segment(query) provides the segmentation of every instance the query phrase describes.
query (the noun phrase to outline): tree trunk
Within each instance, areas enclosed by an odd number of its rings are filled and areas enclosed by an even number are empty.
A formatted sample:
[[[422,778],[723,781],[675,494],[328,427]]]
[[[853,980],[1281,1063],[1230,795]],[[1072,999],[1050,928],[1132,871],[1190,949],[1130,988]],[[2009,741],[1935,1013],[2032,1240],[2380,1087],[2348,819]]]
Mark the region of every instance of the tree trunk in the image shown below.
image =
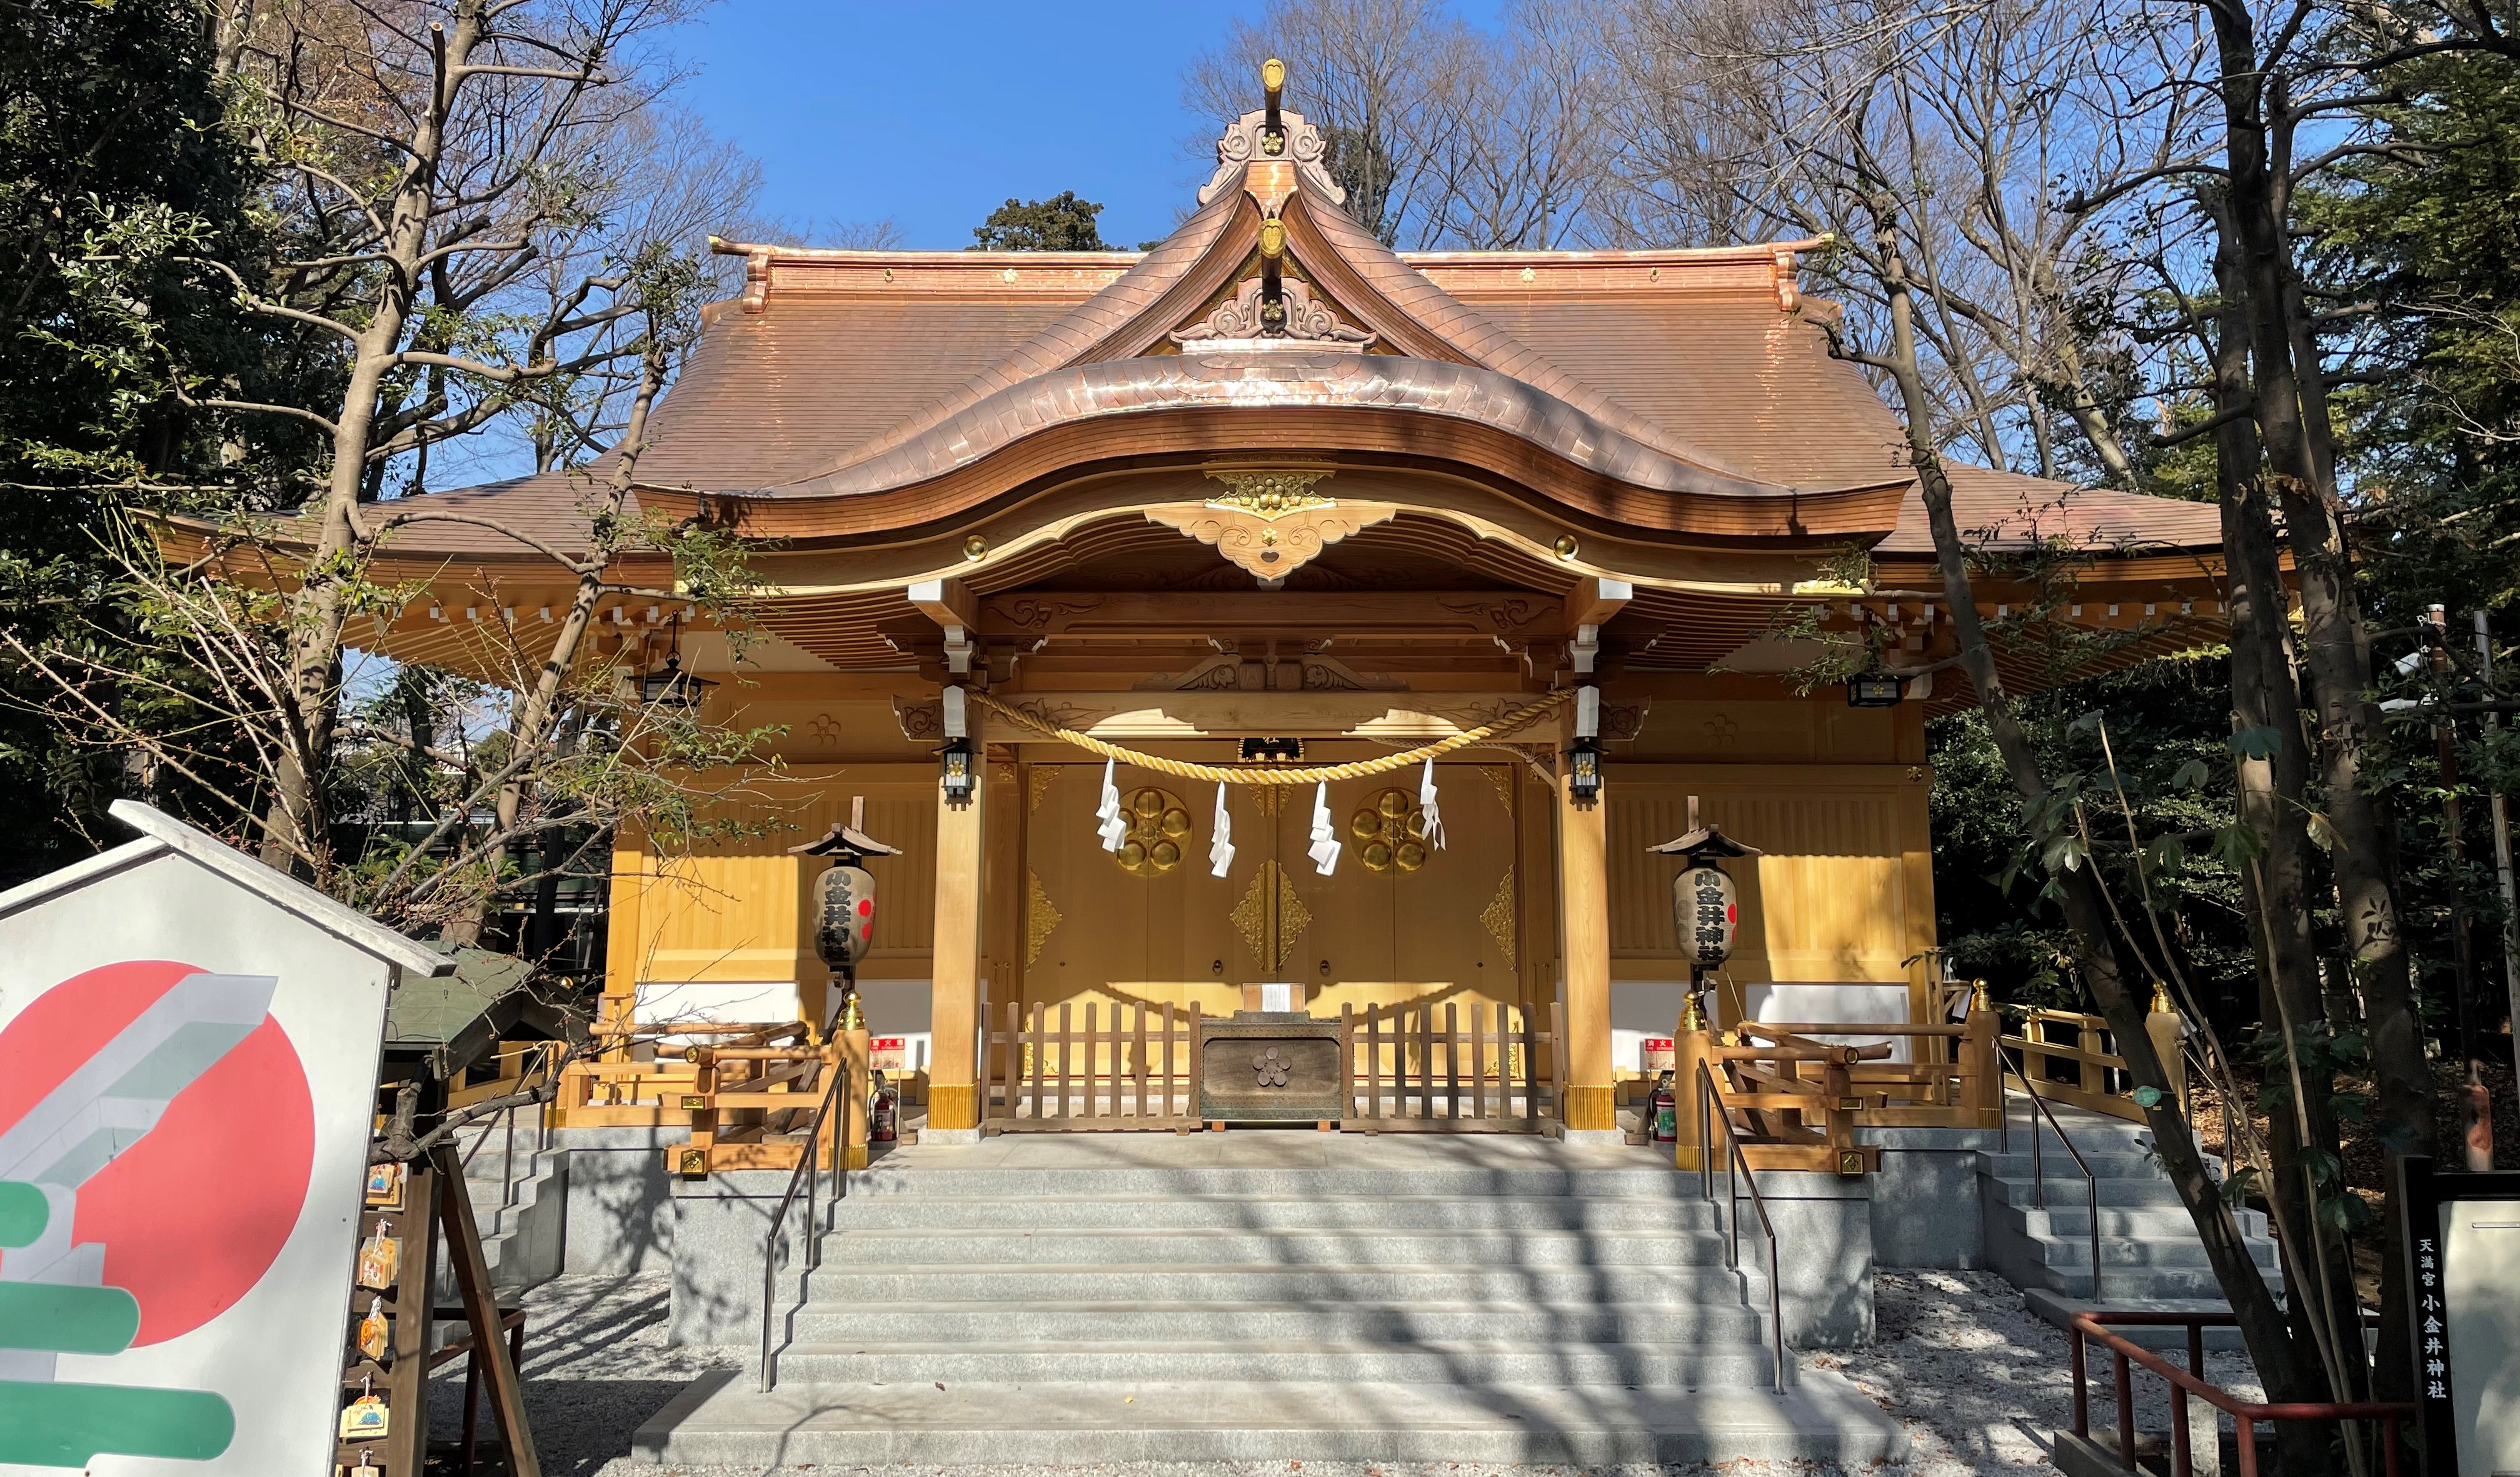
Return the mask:
[[[2325,1382],[2298,1360],[2282,1315],[2255,1266],[2219,1186],[2208,1173],[2144,1024],[2148,1000],[2130,991],[2099,880],[2089,864],[2049,873],[2058,888],[2078,965],[2138,1087],[2154,1088],[2160,1097],[2146,1112],[2160,1161],[2189,1213],[2272,1399],[2321,1399]],[[1911,460],[1916,471],[1962,661],[2004,766],[2026,803],[2045,800],[2050,792],[2035,752],[2015,717],[1974,599],[1964,545],[1952,505],[1952,488],[1937,452],[1930,406],[1913,351],[1912,299],[1887,228],[1883,229],[1892,340],[1886,367],[1900,392]]]
[[[283,746],[265,828],[262,858],[273,866],[323,869],[325,832],[321,802],[330,780],[338,709],[338,666],[346,622],[367,543],[359,525],[359,509],[381,392],[407,321],[439,188],[438,168],[456,70],[467,64],[483,31],[482,0],[467,0],[458,6],[430,80],[432,100],[417,118],[389,215],[383,254],[389,259],[354,346],[354,359],[334,425],[332,463],[314,540],[291,604],[287,688],[282,715]]]
[[[2213,6],[2225,112],[2228,201],[2226,233],[2234,237],[2252,358],[2255,412],[2300,589],[2307,689],[2319,728],[2318,778],[2333,841],[2330,854],[2353,968],[2364,991],[2370,1064],[2378,1089],[2374,1125],[2390,1157],[2391,1212],[2383,1217],[2384,1330],[2405,1323],[2395,1166],[2400,1155],[2429,1149],[2432,1127],[2430,1081],[2412,1004],[2410,972],[2399,922],[2394,826],[2369,778],[2386,771],[2386,745],[2379,714],[2367,698],[2369,652],[2329,456],[2326,392],[2297,283],[2284,202],[2286,184],[2271,166],[2269,93],[2252,24],[2246,10]],[[2350,1277],[2337,1278],[2339,1343],[2353,1350],[2359,1377],[2361,1335],[2350,1316]],[[2385,1389],[2405,1397],[2410,1370],[2401,1359],[2379,1366]],[[2295,1020],[2317,1019],[2316,997]],[[2325,1092],[2309,1093],[2323,1112]]]
[[[596,535],[578,565],[576,589],[548,654],[512,726],[513,742],[518,754],[539,748],[549,740],[562,716],[565,684],[595,618],[630,495],[650,415],[667,370],[667,349],[652,320],[649,349],[642,355],[642,378],[627,417],[607,500],[591,520]],[[500,787],[495,798],[494,841],[486,853],[487,877],[478,897],[468,901],[465,918],[454,924],[478,934],[499,897],[510,844],[529,797],[532,769]]]

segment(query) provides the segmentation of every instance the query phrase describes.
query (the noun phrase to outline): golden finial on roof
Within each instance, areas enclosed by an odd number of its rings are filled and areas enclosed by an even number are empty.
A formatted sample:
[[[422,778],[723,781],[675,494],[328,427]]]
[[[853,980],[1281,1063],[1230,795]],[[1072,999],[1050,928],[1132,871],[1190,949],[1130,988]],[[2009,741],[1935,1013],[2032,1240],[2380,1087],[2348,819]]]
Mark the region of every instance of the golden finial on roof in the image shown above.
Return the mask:
[[[1264,62],[1261,71],[1261,78],[1270,103],[1276,104],[1283,88],[1286,71],[1284,62],[1274,57]]]
[[[1263,221],[1258,232],[1258,246],[1261,253],[1267,259],[1274,261],[1282,257],[1284,249],[1284,227],[1280,219],[1273,217]]]

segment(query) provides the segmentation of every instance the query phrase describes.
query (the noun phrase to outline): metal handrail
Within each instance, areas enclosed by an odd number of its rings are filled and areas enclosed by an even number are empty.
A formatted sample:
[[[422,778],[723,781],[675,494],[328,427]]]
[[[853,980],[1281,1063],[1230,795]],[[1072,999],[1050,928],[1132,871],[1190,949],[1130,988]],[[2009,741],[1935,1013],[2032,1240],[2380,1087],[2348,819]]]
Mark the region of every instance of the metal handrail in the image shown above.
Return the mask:
[[[761,1367],[758,1390],[769,1394],[775,1387],[776,1376],[773,1347],[774,1309],[780,1241],[801,1183],[806,1192],[807,1247],[805,1269],[809,1273],[820,1268],[821,1235],[815,1231],[815,1209],[823,1166],[818,1151],[822,1130],[848,1078],[847,1057],[835,1053],[832,1065],[832,1076],[806,1133],[802,1155],[771,1219],[765,1248],[761,1324]],[[846,1181],[833,1163],[834,1200],[846,1196]],[[835,1162],[839,1158],[839,1132],[834,1132],[832,1152]]]
[[[2008,1069],[2018,1078],[2035,1109],[2030,1127],[2034,1179],[2034,1208],[2046,1210],[2039,1120],[2043,1114],[2086,1178],[2088,1198],[2088,1227],[2092,1265],[2092,1302],[2098,1303],[2101,1298],[2101,1272],[2098,1228],[2099,1204],[2096,1187],[2096,1177],[2082,1154],[2073,1144],[2050,1108],[2033,1087],[2025,1072],[1999,1048],[1996,1052],[1999,1062],[1999,1089],[2002,1071]],[[2008,1153],[2009,1111],[1999,1091],[1999,1106],[2004,1151]]]
[[[2414,1402],[2254,1403],[2243,1401],[2201,1378],[2203,1326],[2233,1326],[2238,1320],[2230,1315],[2095,1310],[2073,1317],[2069,1328],[2075,1436],[2090,1439],[2087,1339],[2096,1340],[2113,1353],[2119,1452],[2124,1465],[2134,1467],[2135,1421],[2129,1364],[2138,1365],[2169,1383],[2172,1407],[2173,1477],[2188,1477],[2192,1470],[2187,1402],[2191,1395],[2233,1418],[2238,1433],[2237,1469],[2241,1477],[2257,1477],[2258,1461],[2255,1427],[2258,1421],[2335,1420],[2347,1425],[2371,1418],[2381,1422],[2384,1477],[2398,1477],[2400,1424],[2420,1414]],[[2190,1368],[2182,1370],[2157,1355],[2109,1330],[2108,1324],[2186,1327]]]
[[[1776,1388],[1781,1393],[1790,1384],[1781,1320],[1780,1267],[1777,1234],[1763,1198],[1729,1118],[1718,1112],[1710,1114],[1710,1103],[1720,1107],[1720,1096],[1706,1061],[1697,1062],[1699,1094],[1701,1195],[1711,1203],[1713,1174],[1710,1154],[1714,1118],[1722,1121],[1728,1148],[1727,1179],[1728,1200],[1727,1226],[1729,1238],[1728,1265],[1737,1272],[1739,1264],[1738,1185],[1747,1182],[1749,1196],[1765,1232],[1769,1253],[1768,1274],[1771,1307],[1771,1338]]]
[[[517,1112],[528,1103],[513,1100],[496,1115],[503,1128],[503,1180],[500,1211],[513,1208],[521,1180],[518,1173],[515,1148]],[[538,1166],[540,1156],[548,1147],[548,1120],[541,1101],[530,1103],[536,1110],[533,1149]],[[480,1131],[459,1158],[459,1166],[467,1170],[490,1138],[489,1120],[479,1121]],[[550,1085],[553,1052],[547,1047],[533,1052],[546,1087]],[[535,1067],[529,1066],[520,1073],[514,1097],[531,1092]]]

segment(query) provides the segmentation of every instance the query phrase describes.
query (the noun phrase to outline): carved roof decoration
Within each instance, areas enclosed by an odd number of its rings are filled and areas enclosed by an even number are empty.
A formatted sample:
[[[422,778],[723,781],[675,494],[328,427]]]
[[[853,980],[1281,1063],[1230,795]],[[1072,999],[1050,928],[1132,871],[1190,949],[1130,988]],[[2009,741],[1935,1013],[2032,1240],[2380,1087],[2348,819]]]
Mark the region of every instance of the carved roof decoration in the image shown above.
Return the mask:
[[[1231,296],[1187,329],[1173,331],[1166,336],[1174,344],[1243,348],[1265,347],[1272,340],[1320,346],[1343,345],[1358,353],[1375,344],[1378,335],[1343,322],[1329,303],[1315,296],[1310,287],[1298,278],[1282,281],[1283,305],[1282,339],[1267,339],[1262,307],[1263,280],[1257,275],[1241,280]]]

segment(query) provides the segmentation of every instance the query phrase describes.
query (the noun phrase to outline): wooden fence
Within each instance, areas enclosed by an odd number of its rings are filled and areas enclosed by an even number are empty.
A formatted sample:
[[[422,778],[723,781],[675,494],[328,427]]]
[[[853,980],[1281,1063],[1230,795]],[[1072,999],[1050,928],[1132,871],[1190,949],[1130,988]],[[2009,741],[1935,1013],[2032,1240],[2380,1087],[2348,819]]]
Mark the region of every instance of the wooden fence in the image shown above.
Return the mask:
[[[1556,1044],[1564,1038],[1556,1005],[1551,1005],[1552,1029],[1537,1029],[1534,1007],[1493,1006],[1479,1000],[1468,1003],[1465,1033],[1460,1002],[1448,1002],[1342,1008],[1343,1098],[1352,1109],[1340,1127],[1360,1131],[1510,1132],[1539,1133],[1560,1116],[1553,1067]]]
[[[981,1053],[983,1132],[1187,1130],[1197,1126],[1196,1059],[1200,1010],[1194,1002],[1181,1010],[1168,1002],[1157,1008],[1134,1002],[1134,1020],[1124,1019],[1130,1007],[1112,1002],[1104,1018],[1100,1001],[1083,1004],[1081,1027],[1070,1001],[1056,1006],[1006,1004],[1003,1029],[986,1031]]]
[[[1088,1001],[1006,1006],[990,1012],[980,1051],[984,1133],[1189,1131],[1202,1126],[1199,1114],[1200,1008]],[[1365,1132],[1539,1132],[1557,1116],[1557,1092],[1550,1068],[1562,1029],[1538,1030],[1532,1008],[1470,1003],[1445,1002],[1343,1009],[1339,1018],[1341,1129]]]

